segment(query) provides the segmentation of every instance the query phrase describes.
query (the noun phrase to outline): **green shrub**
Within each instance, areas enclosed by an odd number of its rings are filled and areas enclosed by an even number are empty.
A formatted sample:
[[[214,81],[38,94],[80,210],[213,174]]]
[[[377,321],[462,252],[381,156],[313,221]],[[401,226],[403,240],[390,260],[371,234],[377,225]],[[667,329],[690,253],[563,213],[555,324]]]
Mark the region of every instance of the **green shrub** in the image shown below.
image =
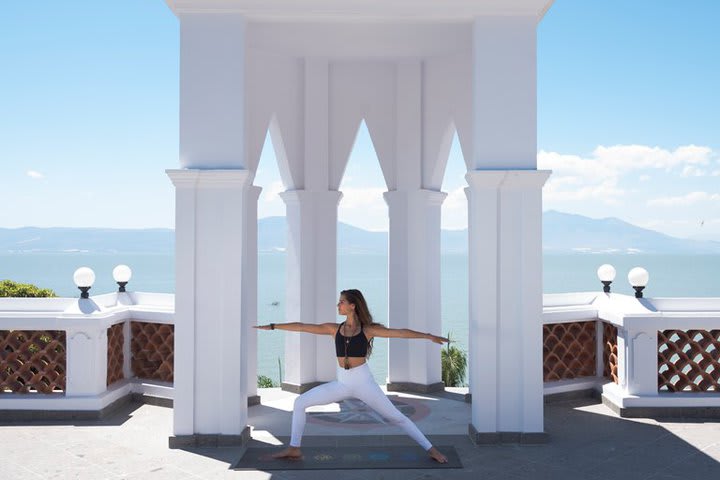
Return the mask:
[[[448,332],[448,337],[449,341],[446,348],[441,349],[441,361],[442,379],[446,387],[454,387],[463,386],[466,374],[467,360],[467,353],[454,346],[451,346],[452,340]]]
[[[266,376],[262,375],[258,375],[257,380],[257,386],[260,388],[268,388],[277,387],[278,385],[274,383],[272,379]]]
[[[0,283],[0,297],[55,297],[57,296],[53,290],[49,289],[42,289],[34,285],[14,282],[10,280],[2,280]]]

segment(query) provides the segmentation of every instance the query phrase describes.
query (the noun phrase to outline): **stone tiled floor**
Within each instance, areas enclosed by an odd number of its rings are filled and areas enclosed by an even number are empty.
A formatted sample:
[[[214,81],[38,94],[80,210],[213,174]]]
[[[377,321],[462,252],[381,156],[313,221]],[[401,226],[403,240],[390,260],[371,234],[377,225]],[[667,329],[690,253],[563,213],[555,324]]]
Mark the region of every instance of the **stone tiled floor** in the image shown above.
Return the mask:
[[[225,479],[381,479],[474,479],[478,478],[523,479],[654,479],[720,479],[720,423],[700,420],[621,419],[595,400],[584,399],[546,405],[546,431],[551,435],[549,444],[531,446],[501,445],[480,447],[472,445],[466,434],[470,405],[453,399],[433,396],[399,395],[397,399],[430,407],[416,423],[437,445],[453,444],[462,459],[464,469],[448,470],[235,471],[229,468],[243,453],[240,448],[207,448],[171,450],[166,447],[172,424],[172,409],[130,403],[105,420],[94,422],[47,422],[32,424],[0,424],[0,479]],[[293,395],[275,390],[262,391],[263,404],[250,409],[250,423],[253,428],[253,445],[278,445],[287,439]],[[371,425],[359,428],[309,420],[304,444],[412,444],[390,425]],[[314,411],[338,411],[337,405],[315,407]]]

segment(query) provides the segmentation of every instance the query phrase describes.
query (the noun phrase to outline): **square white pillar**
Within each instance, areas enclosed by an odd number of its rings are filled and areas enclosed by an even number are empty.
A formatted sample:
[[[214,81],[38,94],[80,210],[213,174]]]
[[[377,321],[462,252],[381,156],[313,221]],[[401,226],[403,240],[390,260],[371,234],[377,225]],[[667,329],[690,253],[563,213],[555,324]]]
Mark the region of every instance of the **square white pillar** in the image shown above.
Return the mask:
[[[255,262],[257,253],[247,252],[248,219],[255,218],[256,213],[247,213],[248,206],[254,207],[253,202],[248,202],[250,175],[247,170],[168,170],[168,174],[176,187],[176,275],[174,423],[170,446],[195,445],[201,443],[221,444],[246,442],[250,434],[247,425],[247,382],[242,370],[245,343],[242,338],[243,301],[246,297],[244,282],[253,284],[256,280],[243,274],[248,264]],[[252,284],[249,292],[257,288]]]
[[[440,242],[441,238],[441,206],[447,193],[425,190],[408,191],[391,191],[384,194],[389,211],[389,298],[388,326],[392,328],[405,328],[441,336]],[[387,391],[407,391],[426,392],[442,390],[440,345],[425,340],[409,339],[389,339]]]
[[[543,439],[542,323],[542,187],[551,172],[532,170],[472,171],[467,174],[469,219],[469,364],[472,405],[471,434],[477,442],[535,442]]]
[[[339,191],[318,191],[292,190],[279,194],[286,204],[288,226],[286,316],[287,322],[317,323],[333,322],[336,318],[336,305],[338,293],[336,289],[337,208],[342,195]],[[301,393],[320,383],[334,380],[336,363],[333,339],[328,336],[318,336],[306,333],[286,332],[285,337],[285,377],[282,381],[282,389]]]

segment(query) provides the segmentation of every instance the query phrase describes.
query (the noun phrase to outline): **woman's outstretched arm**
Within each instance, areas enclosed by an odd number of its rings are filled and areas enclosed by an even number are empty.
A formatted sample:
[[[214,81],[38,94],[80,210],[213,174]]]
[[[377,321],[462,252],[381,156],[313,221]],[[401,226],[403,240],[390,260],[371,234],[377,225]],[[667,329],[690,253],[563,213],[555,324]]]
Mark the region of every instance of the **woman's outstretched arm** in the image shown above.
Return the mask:
[[[431,340],[435,343],[441,344],[449,341],[447,338],[425,333],[418,332],[410,329],[396,329],[390,328],[380,325],[373,325],[367,329],[371,335],[383,338],[408,338],[413,339],[415,338]]]
[[[309,333],[321,335],[333,335],[337,326],[335,323],[311,324],[298,322],[292,322],[288,323],[273,323],[266,325],[259,325],[252,327],[254,328],[264,330],[274,330],[272,329]]]

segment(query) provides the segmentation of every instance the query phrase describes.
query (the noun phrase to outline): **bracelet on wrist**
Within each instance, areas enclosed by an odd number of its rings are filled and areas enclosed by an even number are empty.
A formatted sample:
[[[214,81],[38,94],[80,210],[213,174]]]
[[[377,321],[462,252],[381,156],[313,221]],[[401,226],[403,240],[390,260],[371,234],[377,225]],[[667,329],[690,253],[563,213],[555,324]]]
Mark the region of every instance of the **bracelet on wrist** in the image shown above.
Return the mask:
[[[270,329],[273,330],[275,329],[275,323],[270,323]]]

